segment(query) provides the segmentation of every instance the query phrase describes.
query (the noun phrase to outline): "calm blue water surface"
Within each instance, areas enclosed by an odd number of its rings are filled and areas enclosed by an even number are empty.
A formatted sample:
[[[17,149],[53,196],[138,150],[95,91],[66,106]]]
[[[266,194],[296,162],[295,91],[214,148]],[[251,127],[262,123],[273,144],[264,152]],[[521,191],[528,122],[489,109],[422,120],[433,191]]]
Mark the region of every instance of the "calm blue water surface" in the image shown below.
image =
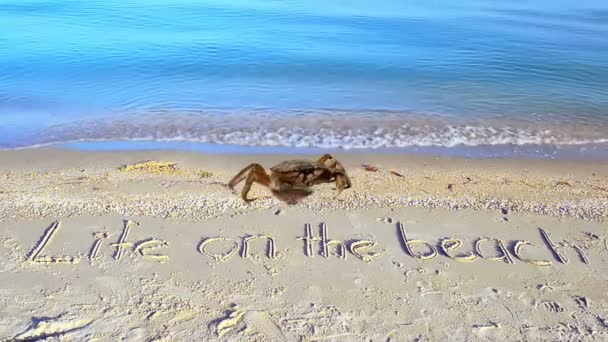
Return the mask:
[[[537,0],[533,1],[463,0],[378,0],[374,1],[198,0],[0,0],[0,147],[6,148],[79,140],[133,139],[184,140],[226,144],[311,147],[369,147],[556,144],[581,144],[605,142],[608,137],[608,0]]]

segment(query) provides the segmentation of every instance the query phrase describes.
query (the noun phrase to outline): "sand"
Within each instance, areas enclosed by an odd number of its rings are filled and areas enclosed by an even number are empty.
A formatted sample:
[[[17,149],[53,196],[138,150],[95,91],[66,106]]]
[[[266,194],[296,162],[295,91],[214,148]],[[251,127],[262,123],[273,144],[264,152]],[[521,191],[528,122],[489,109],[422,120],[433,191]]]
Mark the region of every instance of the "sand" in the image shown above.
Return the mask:
[[[608,340],[608,252],[606,222],[608,210],[608,163],[528,160],[478,160],[396,155],[341,154],[337,156],[346,166],[354,186],[335,199],[330,184],[318,186],[310,197],[295,206],[278,202],[263,188],[253,186],[254,203],[247,205],[224,184],[250,161],[269,167],[289,156],[271,155],[210,155],[165,151],[127,152],[84,152],[46,148],[0,152],[0,340],[145,341],[204,340],[213,341],[333,341]],[[377,166],[375,173],[361,167],[362,163]]]

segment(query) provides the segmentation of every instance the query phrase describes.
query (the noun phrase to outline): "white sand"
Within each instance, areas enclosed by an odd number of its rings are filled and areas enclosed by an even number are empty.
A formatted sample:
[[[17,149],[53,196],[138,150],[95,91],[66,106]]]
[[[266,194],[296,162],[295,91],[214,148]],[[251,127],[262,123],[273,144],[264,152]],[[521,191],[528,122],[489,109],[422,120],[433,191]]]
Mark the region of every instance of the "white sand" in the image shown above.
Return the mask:
[[[346,197],[353,200],[342,207],[333,205],[330,186],[323,186],[304,203],[289,207],[264,196],[250,207],[240,204],[236,195],[209,182],[223,182],[250,159],[259,159],[269,166],[279,157],[242,156],[238,157],[202,156],[164,152],[98,154],[49,150],[0,153],[5,168],[0,203],[5,209],[15,205],[16,215],[5,213],[0,234],[0,340],[94,340],[169,341],[178,340],[273,341],[604,340],[608,339],[608,257],[606,224],[596,219],[534,214],[524,209],[531,202],[566,203],[601,211],[607,196],[583,184],[591,182],[598,188],[606,187],[606,164],[585,165],[562,162],[539,162],[438,160],[410,157],[345,156],[355,186]],[[519,212],[477,208],[450,210],[385,201],[391,192],[405,191],[412,197],[419,196],[410,183],[430,176],[433,180],[422,184],[432,199],[481,199],[484,192],[501,203],[522,203]],[[180,174],[134,174],[116,170],[120,165],[146,159],[167,160],[169,155],[182,168]],[[212,200],[227,204],[212,219],[196,215],[186,201],[196,191],[213,207]],[[520,185],[521,169],[535,166],[526,181],[536,192],[501,189],[490,181],[502,177]],[[388,178],[387,173],[368,173],[357,168],[364,158],[385,169],[397,169],[409,179]],[[320,225],[325,223],[328,239],[345,243],[344,259],[331,246],[326,257],[320,241]],[[445,190],[443,183],[469,174],[480,183],[469,189],[460,182],[456,192]],[[153,204],[148,209],[139,197],[161,202],[163,197],[175,206],[156,216]],[[78,202],[122,203],[98,213]],[[446,252],[440,245],[448,238],[460,239],[463,246]],[[555,245],[565,244],[556,256],[538,228],[544,229]],[[242,247],[246,238],[260,235],[274,238],[274,254],[266,238],[250,239],[247,251]],[[214,176],[201,178],[192,176],[199,167],[213,172]],[[303,237],[308,223],[314,236],[309,249]],[[399,223],[410,241],[412,255],[407,253]],[[501,240],[506,249],[506,258],[494,240],[478,241],[484,238]],[[67,202],[56,208],[48,203],[60,196]],[[358,203],[374,195],[378,203]],[[433,245],[432,249],[412,240],[422,240]],[[134,212],[139,210],[147,215],[125,214],[123,210]],[[43,152],[52,159],[38,159]],[[268,195],[258,188],[259,197]],[[518,245],[521,259],[514,254]]]

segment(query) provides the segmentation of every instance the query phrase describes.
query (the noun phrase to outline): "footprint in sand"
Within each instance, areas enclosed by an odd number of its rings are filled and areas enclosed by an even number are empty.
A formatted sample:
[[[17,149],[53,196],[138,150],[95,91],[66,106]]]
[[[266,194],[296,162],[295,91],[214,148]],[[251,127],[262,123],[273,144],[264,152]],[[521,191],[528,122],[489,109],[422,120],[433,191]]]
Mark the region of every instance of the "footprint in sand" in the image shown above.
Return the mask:
[[[129,300],[130,296],[127,289],[128,285],[129,284],[125,284],[126,280],[114,277],[105,276],[95,278],[95,282],[97,285],[98,293],[100,297],[102,302],[110,307],[127,307],[129,304]]]
[[[564,308],[562,307],[560,303],[553,301],[544,301],[540,303],[540,306],[549,311],[553,313],[557,313],[564,312]]]
[[[14,238],[0,238],[0,273],[4,272],[8,272],[15,271],[18,267],[18,261],[19,257],[17,255],[20,249],[20,247]]]
[[[122,338],[122,341],[129,342],[145,341],[147,337],[148,333],[147,335],[146,329],[140,327],[138,328],[134,328],[130,330],[127,334],[127,335]]]

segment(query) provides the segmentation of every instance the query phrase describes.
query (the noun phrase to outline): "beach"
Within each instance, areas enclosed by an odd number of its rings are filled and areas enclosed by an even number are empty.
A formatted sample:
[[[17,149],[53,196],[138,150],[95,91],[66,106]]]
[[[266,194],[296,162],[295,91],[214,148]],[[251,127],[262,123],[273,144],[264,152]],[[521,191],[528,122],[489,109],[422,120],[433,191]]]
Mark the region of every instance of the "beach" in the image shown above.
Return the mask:
[[[0,147],[0,341],[590,341],[608,341],[608,38],[608,1],[538,0],[534,1],[456,0],[418,1],[282,1],[166,0],[144,1],[96,0],[80,1],[0,0]],[[336,191],[349,183],[343,174],[334,174],[334,184],[322,183],[311,188],[269,189],[254,183],[245,202],[241,192],[245,181],[232,188],[229,181],[252,162],[268,170],[282,161],[297,159],[315,161],[328,152],[343,164],[352,185],[336,197]],[[305,173],[283,175],[301,185],[332,176],[312,166]],[[308,195],[297,203],[282,203],[273,193],[287,199]],[[256,165],[256,178],[267,180]]]
[[[27,340],[168,341],[172,340],[245,341],[338,341],[603,340],[608,338],[607,268],[608,163],[600,161],[497,159],[470,159],[401,154],[338,153],[334,156],[343,163],[354,186],[335,198],[332,184],[317,185],[313,194],[294,206],[277,201],[266,188],[254,184],[250,197],[257,198],[249,205],[225,185],[241,169],[254,161],[268,168],[293,155],[213,154],[171,151],[94,152],[52,148],[0,151],[0,221],[0,340]],[[317,155],[297,155],[297,159],[317,159]]]

